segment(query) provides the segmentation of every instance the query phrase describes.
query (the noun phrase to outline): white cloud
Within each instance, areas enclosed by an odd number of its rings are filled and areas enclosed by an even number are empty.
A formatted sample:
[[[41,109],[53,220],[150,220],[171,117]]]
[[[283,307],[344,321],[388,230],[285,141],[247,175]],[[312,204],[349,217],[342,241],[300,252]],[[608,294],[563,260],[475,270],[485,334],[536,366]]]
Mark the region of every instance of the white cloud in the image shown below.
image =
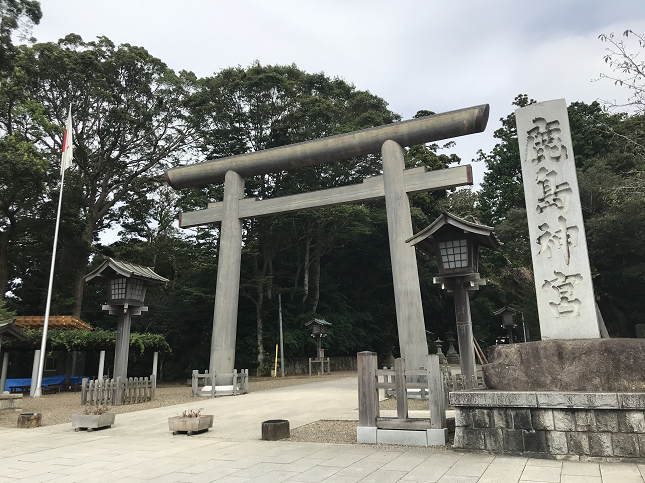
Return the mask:
[[[42,4],[45,17],[33,32],[39,41],[54,41],[70,32],[79,33],[86,41],[103,34],[116,42],[143,46],[176,70],[191,70],[201,77],[231,66],[247,66],[255,60],[265,64],[296,64],[304,70],[340,77],[385,99],[392,110],[410,119],[419,108],[441,112],[483,103],[491,103],[491,118],[486,133],[457,140],[456,153],[468,162],[478,149],[490,150],[495,143],[492,132],[499,126],[498,119],[512,112],[511,102],[518,93],[525,93],[539,100],[565,97],[570,102],[579,100],[590,102],[598,98],[624,97],[625,93],[608,82],[590,82],[607,68],[603,61],[604,46],[597,38],[600,33],[621,32],[629,28],[645,33],[645,3],[626,0],[544,0],[538,3],[520,2],[516,0],[450,1],[333,0],[304,2],[300,0],[215,2],[204,0],[185,2],[154,0],[91,2],[84,0],[51,0]],[[483,167],[475,166],[476,181],[481,181]]]

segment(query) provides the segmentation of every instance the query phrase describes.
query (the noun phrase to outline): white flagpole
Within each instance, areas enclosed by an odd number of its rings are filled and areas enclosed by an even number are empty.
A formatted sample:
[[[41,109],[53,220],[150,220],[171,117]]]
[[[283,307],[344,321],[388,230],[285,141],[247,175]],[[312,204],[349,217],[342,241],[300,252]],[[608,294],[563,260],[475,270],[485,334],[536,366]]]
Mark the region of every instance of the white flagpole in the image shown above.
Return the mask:
[[[44,322],[41,345],[39,366],[37,380],[37,385],[35,390],[34,397],[42,397],[42,392],[41,388],[44,368],[44,363],[46,356],[46,345],[51,303],[53,284],[55,265],[55,261],[58,237],[62,201],[64,177],[65,172],[63,169],[61,177],[60,192],[59,196],[58,207],[55,229],[49,281]]]
[[[44,369],[44,364],[46,356],[46,345],[51,303],[53,284],[58,236],[62,203],[65,168],[64,164],[65,156],[63,156],[62,162],[60,190],[54,237],[49,281],[47,298],[41,345],[40,356],[36,388],[34,392],[34,397],[42,397],[42,381]],[[64,139],[64,150],[66,149],[65,142],[68,139]],[[65,137],[72,134],[69,132]],[[71,114],[71,105],[69,113]]]

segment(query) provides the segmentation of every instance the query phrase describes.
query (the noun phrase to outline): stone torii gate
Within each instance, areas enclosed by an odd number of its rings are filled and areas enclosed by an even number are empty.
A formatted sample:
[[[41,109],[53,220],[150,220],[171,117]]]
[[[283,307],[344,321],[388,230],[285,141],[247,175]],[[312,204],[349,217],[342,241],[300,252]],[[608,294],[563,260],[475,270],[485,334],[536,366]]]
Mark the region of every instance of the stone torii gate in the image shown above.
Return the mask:
[[[224,182],[223,201],[209,204],[207,209],[180,214],[179,225],[184,228],[205,224],[221,222],[217,281],[209,371],[218,374],[231,374],[234,368],[242,240],[242,219],[265,216],[376,199],[385,197],[399,341],[402,356],[409,367],[418,368],[426,365],[427,345],[418,274],[414,248],[404,242],[413,235],[407,194],[472,184],[472,171],[469,165],[449,169],[427,172],[425,167],[405,170],[403,147],[406,147],[481,132],[486,128],[490,107],[486,104],[469,108],[315,140],[166,170],[166,179],[171,188],[180,189]],[[264,200],[244,199],[244,178],[264,174],[342,160],[380,152],[383,160],[383,175],[367,178],[360,184]]]

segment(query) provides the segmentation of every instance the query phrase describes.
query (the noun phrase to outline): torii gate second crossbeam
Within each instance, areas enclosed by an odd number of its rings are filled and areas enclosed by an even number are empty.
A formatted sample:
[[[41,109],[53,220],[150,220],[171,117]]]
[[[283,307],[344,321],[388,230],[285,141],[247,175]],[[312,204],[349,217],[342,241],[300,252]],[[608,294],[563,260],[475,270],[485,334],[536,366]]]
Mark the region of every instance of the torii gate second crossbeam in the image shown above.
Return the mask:
[[[242,241],[242,219],[304,210],[381,198],[385,197],[399,340],[402,355],[409,367],[423,367],[427,354],[425,327],[414,247],[408,246],[404,241],[413,236],[408,193],[449,188],[472,184],[472,171],[469,165],[437,171],[428,171],[424,168],[405,170],[403,147],[484,131],[488,120],[489,108],[488,104],[321,139],[172,169],[166,172],[167,182],[176,189],[225,181],[223,202],[210,203],[208,209],[180,214],[180,227],[184,228],[221,221],[217,283],[209,371],[218,374],[231,374],[234,368]],[[244,177],[347,159],[381,151],[383,162],[383,175],[365,179],[361,184],[266,200],[244,199]]]

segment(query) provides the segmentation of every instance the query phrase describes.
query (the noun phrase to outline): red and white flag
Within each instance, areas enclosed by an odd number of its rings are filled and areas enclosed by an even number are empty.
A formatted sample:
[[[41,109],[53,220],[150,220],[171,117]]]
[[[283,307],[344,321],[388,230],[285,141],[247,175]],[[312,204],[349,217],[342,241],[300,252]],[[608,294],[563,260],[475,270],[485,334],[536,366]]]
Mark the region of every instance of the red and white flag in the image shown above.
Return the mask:
[[[72,165],[73,157],[73,136],[72,127],[71,106],[70,106],[67,120],[63,144],[62,156],[61,161],[61,174],[68,168]]]

